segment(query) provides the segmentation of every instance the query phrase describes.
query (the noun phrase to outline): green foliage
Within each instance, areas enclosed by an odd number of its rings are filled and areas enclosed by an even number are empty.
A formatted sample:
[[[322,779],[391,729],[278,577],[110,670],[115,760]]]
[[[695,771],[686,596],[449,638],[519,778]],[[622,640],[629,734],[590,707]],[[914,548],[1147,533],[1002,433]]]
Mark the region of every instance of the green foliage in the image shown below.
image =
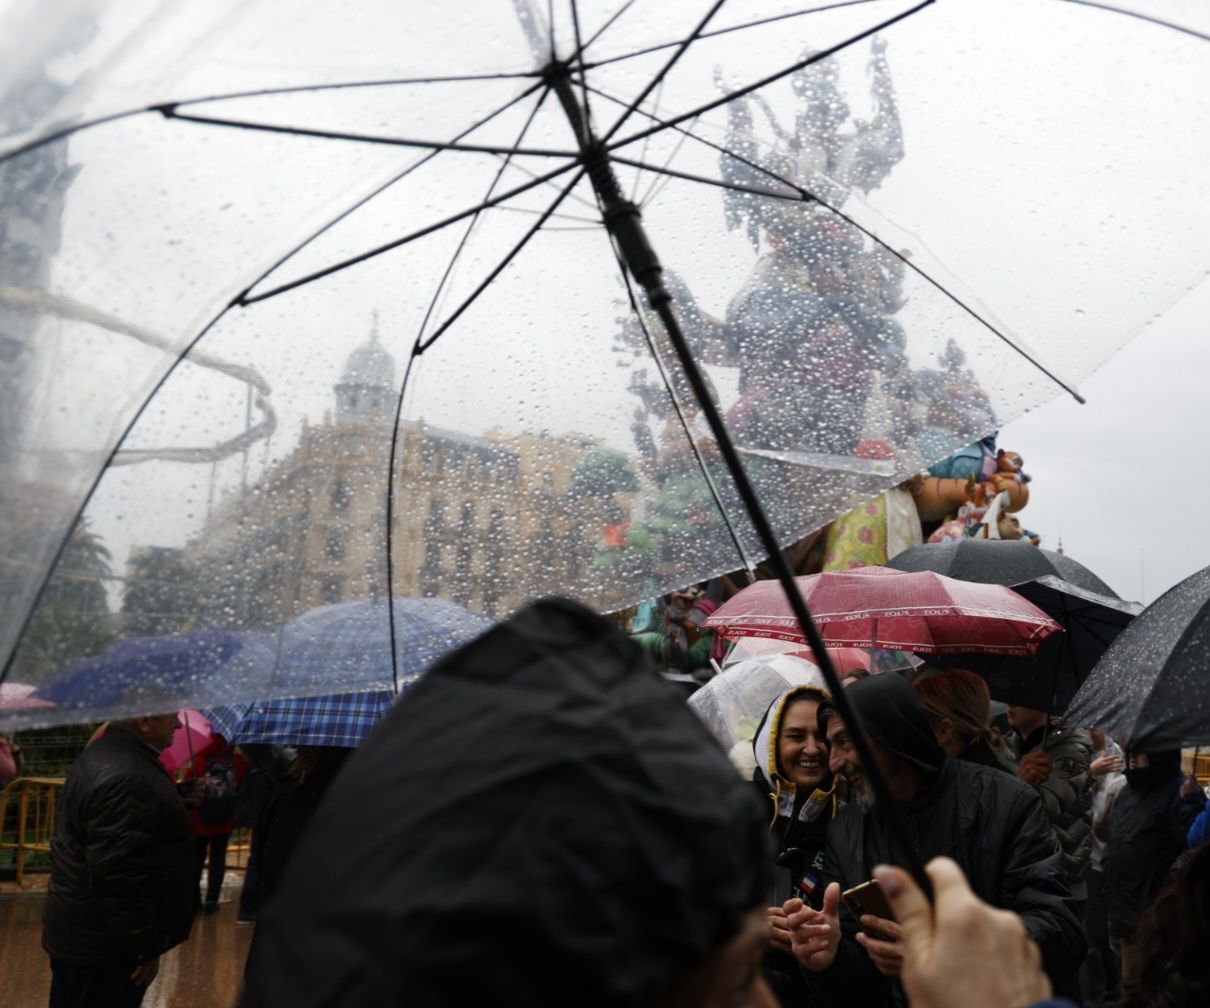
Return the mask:
[[[14,661],[14,681],[43,682],[56,670],[76,659],[103,652],[114,640],[114,630],[106,596],[105,582],[112,576],[109,551],[83,520],[72,533],[31,618]]]
[[[185,559],[181,550],[162,547],[147,547],[132,555],[129,562],[122,606],[123,623],[126,634],[138,636],[159,636],[191,629],[195,626],[198,607],[196,597],[197,573]]]

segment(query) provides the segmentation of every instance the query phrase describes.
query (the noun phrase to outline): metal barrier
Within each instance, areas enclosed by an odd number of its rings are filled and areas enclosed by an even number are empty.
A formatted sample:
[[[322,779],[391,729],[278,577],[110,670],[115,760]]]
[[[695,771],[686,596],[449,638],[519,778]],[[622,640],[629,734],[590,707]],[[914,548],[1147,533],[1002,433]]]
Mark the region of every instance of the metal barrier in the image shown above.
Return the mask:
[[[26,852],[50,854],[50,840],[54,831],[59,789],[63,786],[64,777],[17,777],[0,792],[0,831],[0,849],[12,849],[15,853],[16,880],[19,886],[25,886]],[[7,839],[7,826],[12,808],[16,809],[16,825],[11,840]]]

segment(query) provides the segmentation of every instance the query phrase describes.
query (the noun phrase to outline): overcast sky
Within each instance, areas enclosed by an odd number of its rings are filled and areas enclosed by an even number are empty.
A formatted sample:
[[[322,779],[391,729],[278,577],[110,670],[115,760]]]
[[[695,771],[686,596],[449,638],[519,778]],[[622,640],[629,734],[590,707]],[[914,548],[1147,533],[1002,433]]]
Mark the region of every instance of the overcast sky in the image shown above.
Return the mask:
[[[1061,542],[1065,553],[1089,567],[1123,597],[1148,603],[1190,574],[1210,564],[1210,473],[1207,469],[1205,439],[1210,430],[1210,284],[1206,282],[1144,332],[1080,387],[1087,405],[1063,396],[1003,428],[999,445],[1021,453],[1032,478],[1031,502],[1019,516],[1025,526],[1043,535],[1043,546],[1054,549]]]

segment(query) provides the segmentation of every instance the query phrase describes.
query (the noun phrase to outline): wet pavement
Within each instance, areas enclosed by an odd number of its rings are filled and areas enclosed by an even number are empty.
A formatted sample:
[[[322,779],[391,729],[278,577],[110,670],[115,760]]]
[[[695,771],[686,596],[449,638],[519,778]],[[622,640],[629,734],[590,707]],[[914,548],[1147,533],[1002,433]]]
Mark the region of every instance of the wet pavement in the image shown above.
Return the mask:
[[[217,914],[198,916],[188,941],[162,957],[160,971],[141,1004],[145,1008],[232,1008],[237,996],[245,960],[254,928],[235,925],[236,907],[233,897],[238,893],[238,876],[227,876],[235,879],[235,888],[224,886],[224,899]],[[43,894],[6,894],[0,895],[0,1001],[4,1008],[46,1008],[50,979],[49,961],[41,946],[41,922],[45,898]]]

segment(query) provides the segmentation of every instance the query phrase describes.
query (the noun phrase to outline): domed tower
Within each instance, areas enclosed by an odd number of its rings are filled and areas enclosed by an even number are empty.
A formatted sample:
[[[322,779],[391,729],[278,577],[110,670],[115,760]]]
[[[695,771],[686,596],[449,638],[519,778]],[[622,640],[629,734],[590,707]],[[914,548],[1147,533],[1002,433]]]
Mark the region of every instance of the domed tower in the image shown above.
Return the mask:
[[[334,386],[337,404],[336,419],[338,423],[361,422],[393,418],[396,394],[394,357],[382,346],[378,333],[377,316],[375,311],[370,339],[353,350],[347,361],[339,382]]]

